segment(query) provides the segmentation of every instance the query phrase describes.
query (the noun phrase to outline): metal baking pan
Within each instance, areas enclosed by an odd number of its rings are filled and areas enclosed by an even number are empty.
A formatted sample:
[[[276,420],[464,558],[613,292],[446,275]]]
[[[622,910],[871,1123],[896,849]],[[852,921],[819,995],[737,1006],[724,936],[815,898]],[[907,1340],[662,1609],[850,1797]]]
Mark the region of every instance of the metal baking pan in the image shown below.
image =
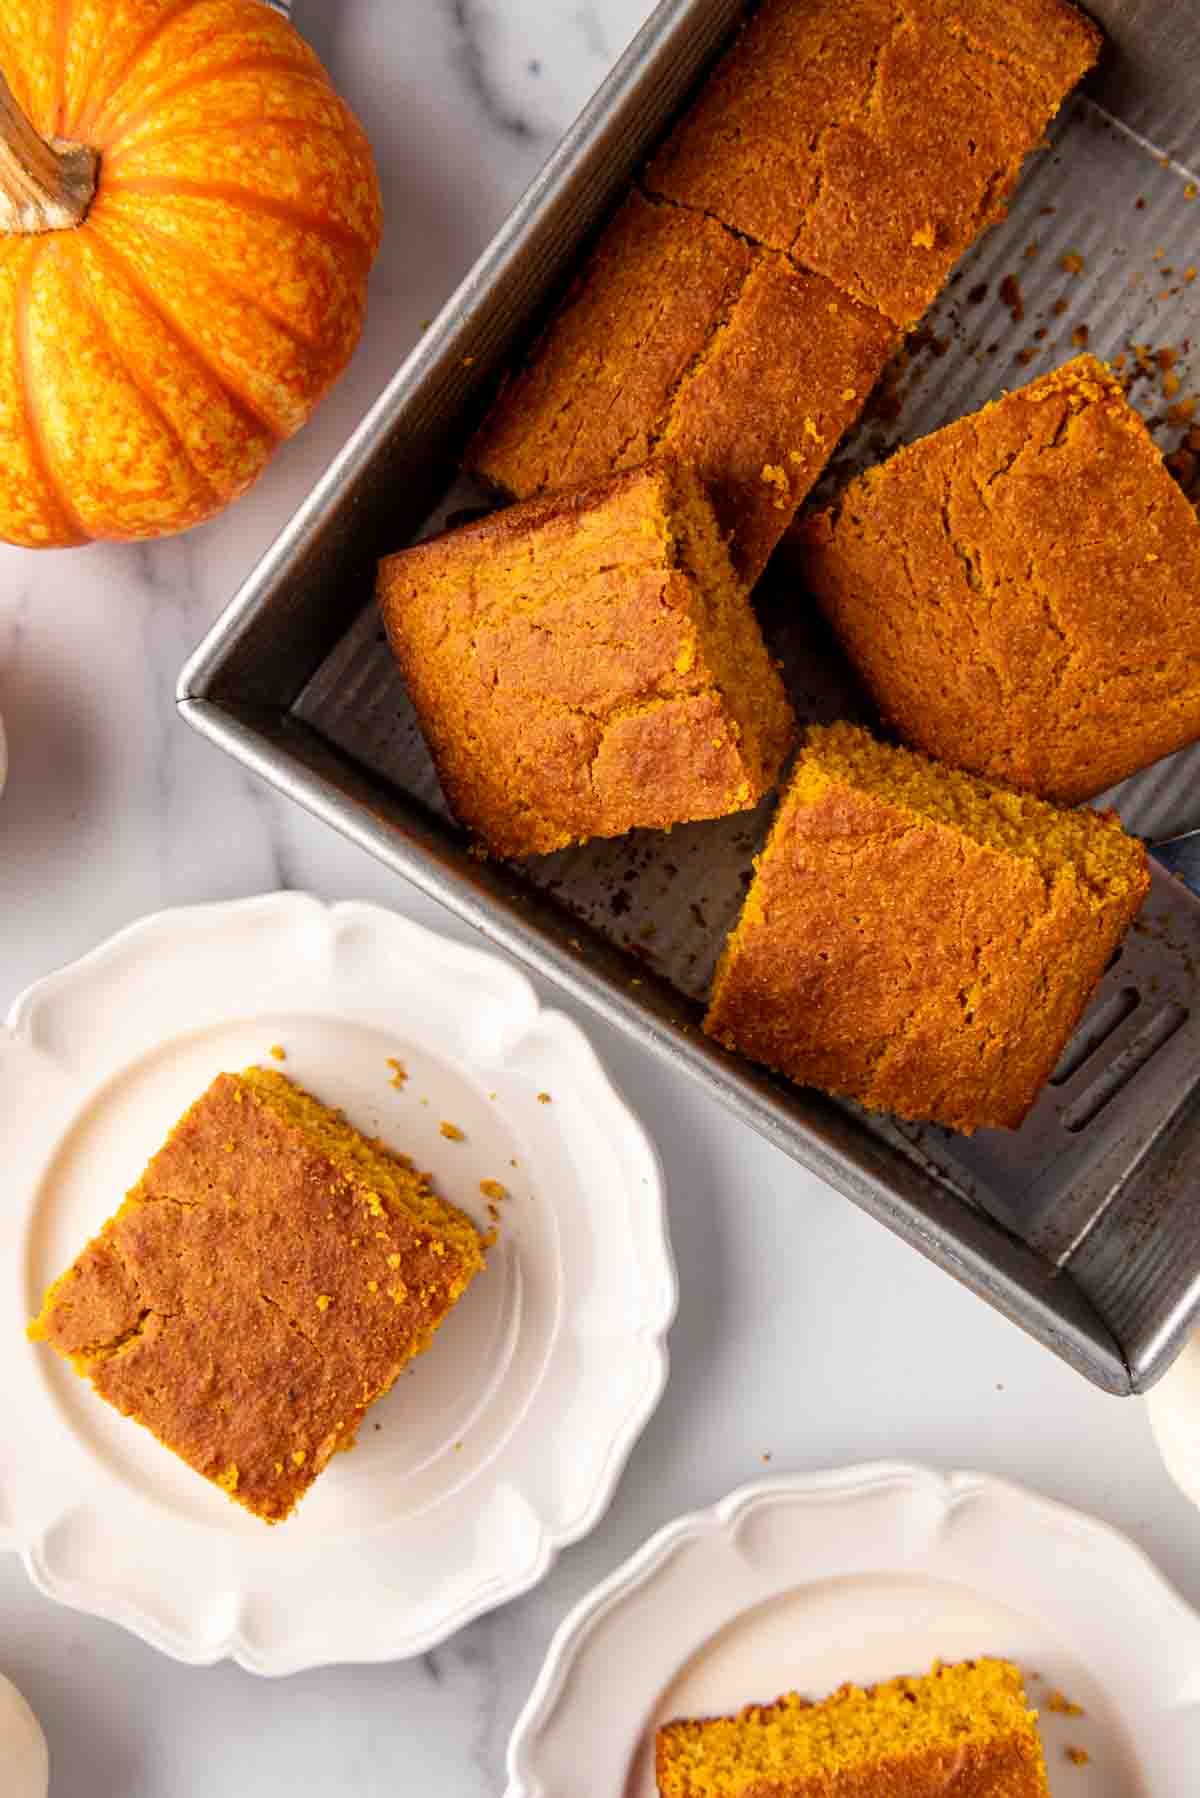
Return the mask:
[[[183,716],[250,767],[694,1079],[721,1102],[1110,1392],[1144,1391],[1170,1363],[1200,1307],[1200,905],[1165,874],[1032,1118],[1016,1136],[984,1131],[971,1140],[882,1120],[775,1079],[716,1047],[698,1029],[709,975],[770,813],[583,846],[521,869],[475,858],[449,817],[371,600],[376,560],[482,498],[454,477],[455,460],[504,366],[569,275],[586,241],[736,26],[742,0],[664,0],[343,452],[233,602],[180,677]],[[1191,277],[1200,209],[1188,196],[1187,162],[1200,163],[1200,44],[1188,0],[1104,0],[1094,8],[1111,37],[1104,67],[1055,125],[1051,146],[1027,171],[1008,220],[969,255],[826,479],[832,481],[1066,358],[1084,337],[1098,355],[1132,357],[1134,396],[1172,449],[1184,435],[1177,407],[1190,388],[1189,339],[1200,336],[1200,282]],[[862,709],[848,673],[793,585],[769,572],[755,599],[802,716],[826,717]],[[1161,762],[1114,795],[1130,827],[1157,839],[1200,825],[1200,751]]]

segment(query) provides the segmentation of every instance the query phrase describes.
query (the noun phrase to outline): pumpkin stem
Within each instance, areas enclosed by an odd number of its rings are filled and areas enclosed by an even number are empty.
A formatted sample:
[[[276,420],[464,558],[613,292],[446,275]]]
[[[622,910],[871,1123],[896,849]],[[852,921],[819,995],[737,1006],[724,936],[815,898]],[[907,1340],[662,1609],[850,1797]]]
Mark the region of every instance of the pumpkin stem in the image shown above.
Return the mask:
[[[96,192],[99,157],[86,146],[42,139],[17,103],[4,75],[0,71],[0,233],[31,235],[74,228],[83,221]]]

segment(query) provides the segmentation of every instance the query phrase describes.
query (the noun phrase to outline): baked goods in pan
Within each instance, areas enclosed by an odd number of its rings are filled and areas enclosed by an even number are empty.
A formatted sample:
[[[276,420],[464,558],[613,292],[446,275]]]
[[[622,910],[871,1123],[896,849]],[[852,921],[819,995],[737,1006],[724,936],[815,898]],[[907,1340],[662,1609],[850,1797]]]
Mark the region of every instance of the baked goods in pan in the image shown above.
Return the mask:
[[[910,1119],[932,1120],[963,1131],[1023,1122],[1150,885],[1145,851],[1112,814],[1065,810],[877,741],[860,728],[845,723],[810,729],[735,929],[717,967],[705,1029],[718,1040],[797,1080]]]
[[[513,375],[467,453],[467,464],[506,493],[521,498],[587,483],[666,451],[691,458],[706,481],[740,574],[754,581],[847,427],[856,418],[899,339],[895,326],[818,275],[797,268],[784,256],[755,247],[713,220],[633,194],[608,226],[567,299],[522,368]]]
[[[795,735],[791,708],[700,482],[693,471],[664,461],[579,489],[516,506],[392,556],[380,566],[379,596],[385,623],[451,807],[488,848],[505,857],[545,853],[588,838],[718,816],[752,807],[770,789]]]
[[[1102,41],[1096,26],[1063,0],[764,0],[644,176],[647,191],[719,220],[758,243],[783,252],[907,330],[917,322],[945,283],[955,263],[987,226],[1000,218],[1028,153],[1036,147],[1064,98],[1097,59]]]
[[[826,614],[885,717],[908,742],[946,761],[1065,802],[1088,798],[1200,735],[1200,519],[1166,468],[1145,424],[1103,364],[1084,355],[900,452],[847,485],[832,509],[802,522],[788,545],[789,557]]]

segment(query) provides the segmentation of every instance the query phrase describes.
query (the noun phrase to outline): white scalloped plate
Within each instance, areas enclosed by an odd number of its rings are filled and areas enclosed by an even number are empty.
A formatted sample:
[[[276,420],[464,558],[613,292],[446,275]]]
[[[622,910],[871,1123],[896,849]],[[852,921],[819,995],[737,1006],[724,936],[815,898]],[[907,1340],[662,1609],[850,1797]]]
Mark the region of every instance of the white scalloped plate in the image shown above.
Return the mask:
[[[169,1654],[199,1664],[231,1656],[251,1670],[275,1675],[330,1662],[393,1659],[425,1651],[474,1616],[524,1591],[544,1575],[558,1549],[595,1525],[667,1378],[665,1338],[677,1299],[659,1163],[646,1134],[612,1087],[580,1030],[563,1015],[541,1010],[531,984],[505,961],[439,937],[380,908],[283,895],[164,913],[135,925],[18,999],[0,1039],[0,1134],[7,1200],[0,1214],[0,1306],[8,1413],[0,1451],[0,1543],[19,1550],[34,1581],[49,1597],[119,1622]],[[488,1265],[422,1358],[370,1414],[354,1453],[336,1458],[288,1523],[271,1529],[237,1507],[102,1401],[49,1350],[24,1344],[22,1332],[44,1289],[111,1212],[178,1117],[218,1071],[264,1061],[275,1043],[286,1049],[284,1071],[433,1172],[439,1189],[489,1227],[480,1180],[498,1179],[508,1191]],[[393,1088],[389,1056],[405,1065],[407,1084]],[[442,1119],[466,1132],[461,1143],[439,1133]]]
[[[670,1525],[576,1607],[560,1629],[510,1744],[508,1798],[654,1798],[653,1741],[657,1726],[675,1716],[722,1714],[794,1689],[821,1697],[848,1679],[867,1684],[944,1661],[991,1654],[1012,1658],[1027,1672],[1032,1703],[1042,1702],[1042,1726],[1053,1798],[1195,1798],[1200,1760],[1200,1621],[1134,1546],[1109,1527],[1004,1482],[966,1472],[947,1476],[904,1465],[878,1464],[829,1473],[761,1481]],[[1082,1718],[1047,1712],[1044,1700],[1056,1689],[1085,1710]],[[1086,1767],[1067,1761],[1068,1746],[1087,1751]]]

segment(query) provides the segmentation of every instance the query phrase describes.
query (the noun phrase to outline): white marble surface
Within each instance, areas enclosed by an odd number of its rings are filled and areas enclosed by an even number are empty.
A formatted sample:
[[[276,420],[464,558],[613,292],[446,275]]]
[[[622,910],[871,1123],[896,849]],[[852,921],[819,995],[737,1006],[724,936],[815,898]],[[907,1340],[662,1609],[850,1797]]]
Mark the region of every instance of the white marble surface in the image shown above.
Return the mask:
[[[1166,1479],[1139,1403],[1104,1398],[837,1197],[602,1027],[593,1038],[657,1136],[666,1161],[683,1290],[669,1394],[633,1459],[611,1514],[589,1541],[568,1553],[542,1588],[414,1665],[321,1671],[268,1685],[229,1667],[195,1671],[171,1664],[109,1626],[55,1608],[32,1591],[16,1561],[0,1559],[0,1664],[34,1701],[51,1739],[53,1798],[288,1798],[297,1791],[367,1798],[430,1792],[472,1798],[501,1789],[503,1746],[554,1627],[572,1601],[665,1519],[773,1466],[802,1469],[885,1455],[1000,1472],[1096,1512],[1129,1532],[1200,1605],[1200,1520]],[[361,854],[267,792],[176,721],[171,693],[182,659],[344,438],[646,12],[646,0],[298,0],[297,15],[362,113],[383,163],[389,222],[367,340],[343,387],[240,509],[184,542],[38,558],[0,549],[0,706],[9,727],[12,771],[0,814],[0,1010],[24,984],[151,908],[292,885],[330,896],[373,898],[454,933],[462,928]]]

